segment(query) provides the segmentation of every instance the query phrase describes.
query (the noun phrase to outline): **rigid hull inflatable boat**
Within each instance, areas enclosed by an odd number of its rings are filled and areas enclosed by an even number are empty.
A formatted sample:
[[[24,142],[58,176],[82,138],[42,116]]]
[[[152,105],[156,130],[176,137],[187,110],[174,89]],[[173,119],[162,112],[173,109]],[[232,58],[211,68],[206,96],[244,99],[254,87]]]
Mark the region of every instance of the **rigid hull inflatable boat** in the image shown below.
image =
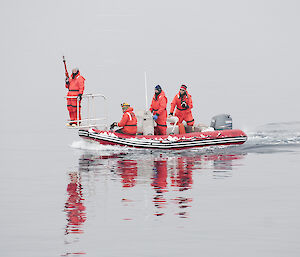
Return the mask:
[[[104,145],[117,145],[131,147],[151,149],[182,149],[187,148],[209,146],[216,145],[220,145],[243,144],[247,140],[247,136],[243,131],[239,130],[222,130],[218,131],[196,132],[187,133],[183,134],[155,135],[139,135],[131,136],[108,131],[99,130],[94,128],[87,129],[79,129],[79,136],[85,139],[92,140]]]
[[[87,102],[87,114],[82,116],[88,117],[77,122],[77,126],[75,127],[78,131],[80,137],[86,140],[97,142],[104,145],[115,145],[148,149],[181,149],[206,146],[223,145],[242,144],[247,141],[247,136],[242,130],[232,129],[232,120],[230,115],[224,114],[218,115],[213,117],[210,126],[199,124],[192,127],[181,124],[178,126],[178,118],[173,116],[167,119],[167,135],[154,135],[154,130],[155,122],[154,122],[150,111],[135,111],[137,119],[137,135],[127,135],[115,132],[114,130],[109,130],[107,124],[107,118],[105,114],[103,118],[95,118],[97,114],[91,114],[91,111],[96,109],[93,103],[95,98],[100,98],[106,100],[105,96],[98,94],[84,94],[83,97]],[[105,121],[104,123],[100,124],[96,122]]]

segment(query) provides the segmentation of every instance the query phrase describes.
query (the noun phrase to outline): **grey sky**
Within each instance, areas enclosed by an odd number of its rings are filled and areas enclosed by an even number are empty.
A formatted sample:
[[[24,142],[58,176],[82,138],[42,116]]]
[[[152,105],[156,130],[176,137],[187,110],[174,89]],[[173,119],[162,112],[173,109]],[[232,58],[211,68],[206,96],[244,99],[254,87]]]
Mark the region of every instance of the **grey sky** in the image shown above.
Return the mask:
[[[77,65],[86,79],[86,92],[96,92],[105,94],[110,100],[110,121],[118,120],[121,116],[120,103],[126,101],[132,104],[135,109],[144,109],[144,72],[147,71],[149,102],[152,96],[154,86],[159,83],[165,91],[170,104],[181,83],[185,83],[193,97],[194,105],[193,114],[197,122],[209,123],[213,115],[225,112],[233,115],[234,125],[244,129],[270,122],[281,122],[299,120],[299,100],[300,36],[299,32],[300,18],[300,2],[295,0],[280,1],[276,0],[244,1],[170,1],[113,0],[107,1],[38,1],[30,0],[26,1],[2,0],[0,12],[1,34],[0,48],[1,54],[1,114],[6,124],[13,125],[20,121],[26,125],[41,125],[61,126],[68,115],[66,110],[63,66],[61,56],[66,55],[69,70]]]

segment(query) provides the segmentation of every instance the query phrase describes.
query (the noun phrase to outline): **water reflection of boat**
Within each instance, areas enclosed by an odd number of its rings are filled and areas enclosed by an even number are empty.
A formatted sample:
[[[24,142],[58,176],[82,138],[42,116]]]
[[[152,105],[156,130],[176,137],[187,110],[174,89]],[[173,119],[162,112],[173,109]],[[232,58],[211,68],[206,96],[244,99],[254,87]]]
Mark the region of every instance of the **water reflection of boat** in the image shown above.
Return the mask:
[[[86,173],[94,172],[97,176],[97,182],[107,185],[116,185],[116,180],[123,189],[120,197],[120,201],[125,208],[130,209],[134,204],[135,200],[135,196],[141,194],[141,188],[151,192],[150,198],[144,199],[146,202],[150,200],[154,208],[151,211],[154,216],[163,216],[170,211],[170,206],[172,206],[172,213],[182,218],[189,218],[189,211],[192,206],[193,200],[192,193],[194,181],[193,175],[198,174],[200,170],[208,170],[212,171],[212,178],[224,178],[229,177],[235,163],[239,160],[243,158],[244,154],[213,154],[209,153],[197,154],[168,155],[159,153],[154,154],[147,153],[146,157],[143,153],[136,153],[132,154],[128,153],[116,154],[108,151],[104,154],[85,153],[80,157],[79,164],[79,171]],[[88,182],[89,185],[98,186],[93,182]],[[114,182],[107,184],[108,179]],[[93,174],[90,178],[96,178]],[[126,217],[126,221],[132,219]]]

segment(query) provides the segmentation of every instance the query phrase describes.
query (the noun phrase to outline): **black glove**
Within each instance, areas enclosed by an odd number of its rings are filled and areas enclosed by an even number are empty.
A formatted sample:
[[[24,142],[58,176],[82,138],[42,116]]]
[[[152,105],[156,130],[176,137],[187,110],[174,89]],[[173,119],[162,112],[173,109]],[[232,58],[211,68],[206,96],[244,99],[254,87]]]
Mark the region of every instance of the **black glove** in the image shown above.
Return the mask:
[[[69,79],[70,78],[66,77],[65,82],[68,86],[69,84]]]
[[[113,122],[110,126],[111,131],[116,125],[117,127],[117,122]]]
[[[78,94],[77,98],[80,102],[82,99],[82,94]]]

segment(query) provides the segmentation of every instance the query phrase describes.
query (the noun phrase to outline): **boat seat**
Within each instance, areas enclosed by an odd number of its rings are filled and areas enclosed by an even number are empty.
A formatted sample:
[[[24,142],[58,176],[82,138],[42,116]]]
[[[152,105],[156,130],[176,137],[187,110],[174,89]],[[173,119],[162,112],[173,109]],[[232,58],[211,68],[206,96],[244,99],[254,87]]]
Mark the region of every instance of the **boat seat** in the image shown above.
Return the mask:
[[[179,134],[179,130],[178,126],[175,126],[175,128],[173,128],[173,125],[167,125],[167,135],[174,134]]]
[[[142,135],[140,134],[147,135],[154,135],[154,123],[151,112],[149,111],[138,110],[135,112],[137,119],[137,134]]]
[[[179,129],[177,124],[179,119],[177,118],[179,117],[173,116],[169,116],[171,117],[167,117],[167,132],[168,136],[170,134],[179,134]]]

